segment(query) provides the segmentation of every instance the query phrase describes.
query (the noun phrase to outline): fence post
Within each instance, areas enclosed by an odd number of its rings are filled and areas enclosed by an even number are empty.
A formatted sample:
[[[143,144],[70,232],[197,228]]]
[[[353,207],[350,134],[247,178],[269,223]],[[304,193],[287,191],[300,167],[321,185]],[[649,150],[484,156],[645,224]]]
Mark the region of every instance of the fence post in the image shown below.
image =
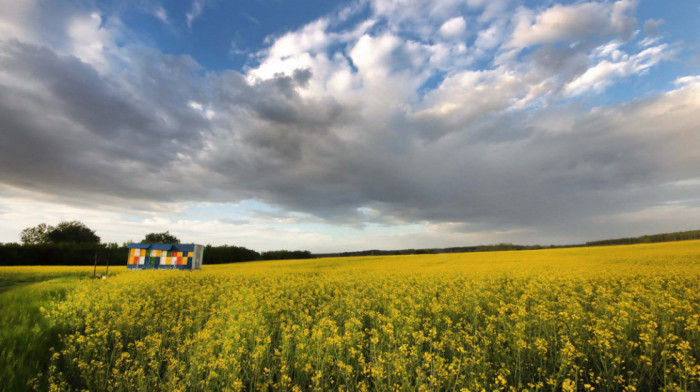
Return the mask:
[[[105,276],[108,274],[109,262],[109,255],[107,252],[103,252],[97,251],[95,254],[95,261],[93,273],[93,278],[96,278],[96,269],[98,262],[104,261],[106,265],[106,269]]]

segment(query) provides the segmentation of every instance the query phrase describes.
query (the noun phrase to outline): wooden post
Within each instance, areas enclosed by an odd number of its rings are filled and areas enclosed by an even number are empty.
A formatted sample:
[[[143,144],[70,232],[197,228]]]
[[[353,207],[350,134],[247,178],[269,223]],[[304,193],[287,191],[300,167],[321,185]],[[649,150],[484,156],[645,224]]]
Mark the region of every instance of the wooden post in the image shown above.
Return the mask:
[[[109,262],[109,257],[108,253],[104,252],[99,252],[99,251],[95,253],[95,260],[93,274],[93,278],[96,278],[96,269],[98,262],[104,261],[106,265],[106,269],[105,276],[108,274]]]

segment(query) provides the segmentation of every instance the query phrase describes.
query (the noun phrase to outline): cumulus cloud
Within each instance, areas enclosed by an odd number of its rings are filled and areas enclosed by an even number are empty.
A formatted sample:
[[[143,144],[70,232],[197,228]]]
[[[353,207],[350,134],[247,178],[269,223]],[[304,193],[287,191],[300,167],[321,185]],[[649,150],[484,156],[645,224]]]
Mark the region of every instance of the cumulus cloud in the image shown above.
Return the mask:
[[[594,108],[571,102],[571,98],[601,93],[621,78],[644,74],[674,54],[669,44],[625,45],[636,25],[633,2],[561,4],[537,11],[520,7],[513,18],[484,2],[470,1],[465,7],[478,13],[455,16],[465,6],[456,1],[408,2],[379,0],[369,4],[370,17],[350,25],[338,23],[356,8],[322,18],[270,39],[244,71],[228,70],[207,73],[192,57],[168,55],[142,46],[114,46],[121,25],[92,12],[66,16],[64,45],[36,42],[33,31],[15,33],[0,43],[0,166],[1,185],[66,203],[116,204],[131,210],[150,203],[176,205],[196,201],[231,203],[252,199],[275,207],[281,223],[294,221],[353,227],[419,225],[434,244],[449,246],[437,237],[512,240],[599,238],[602,217],[611,216],[606,228],[627,227],[630,217],[680,199],[676,209],[664,210],[665,216],[681,217],[693,186],[668,186],[698,177],[692,169],[700,166],[697,137],[700,83],[694,74],[679,78],[668,91],[657,91],[642,99]],[[413,232],[385,239],[396,244],[417,239]],[[410,21],[421,20],[417,36],[405,34]],[[197,18],[204,3],[195,0],[188,23]],[[328,240],[327,236],[306,239],[316,245]],[[262,216],[250,216],[248,222],[261,222]]]
[[[456,38],[461,36],[466,30],[466,22],[463,17],[459,16],[450,19],[444,22],[441,26],[439,30],[440,34],[446,37],[451,38]]]
[[[102,19],[98,13],[93,13],[85,17],[76,18],[70,22],[67,30],[70,40],[70,45],[72,53],[84,62],[88,63],[99,69],[103,69],[108,65],[105,57],[105,53],[108,45],[112,44],[112,38],[108,32],[102,27]]]
[[[615,34],[627,38],[629,37],[636,23],[634,15],[635,2],[630,0],[621,0],[612,4],[606,3],[584,3],[569,5],[555,5],[541,12],[536,14],[530,9],[522,8],[515,14],[516,24],[512,39],[509,45],[513,47],[524,47],[541,44],[564,42],[574,43],[580,40],[586,40],[593,36],[603,37]]]
[[[612,62],[605,59],[585,71],[585,72],[565,86],[565,91],[570,94],[575,95],[583,93],[589,90],[595,90],[600,91],[612,83],[615,77],[623,77],[646,71],[652,66],[665,58],[669,58],[674,52],[669,50],[666,44],[648,48],[637,54],[630,56],[617,50],[613,50],[610,55],[613,60]]]

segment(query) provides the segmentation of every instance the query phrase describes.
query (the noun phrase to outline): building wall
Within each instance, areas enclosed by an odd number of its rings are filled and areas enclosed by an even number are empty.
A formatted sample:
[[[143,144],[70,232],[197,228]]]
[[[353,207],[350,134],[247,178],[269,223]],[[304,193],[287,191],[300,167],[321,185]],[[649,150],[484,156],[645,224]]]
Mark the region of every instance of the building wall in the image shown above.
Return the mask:
[[[130,249],[127,261],[127,268],[132,269],[201,269],[203,246],[191,244],[157,245],[143,244],[145,247],[137,247],[142,244],[136,244]],[[171,250],[153,249],[150,248],[154,246],[163,248],[167,246]]]

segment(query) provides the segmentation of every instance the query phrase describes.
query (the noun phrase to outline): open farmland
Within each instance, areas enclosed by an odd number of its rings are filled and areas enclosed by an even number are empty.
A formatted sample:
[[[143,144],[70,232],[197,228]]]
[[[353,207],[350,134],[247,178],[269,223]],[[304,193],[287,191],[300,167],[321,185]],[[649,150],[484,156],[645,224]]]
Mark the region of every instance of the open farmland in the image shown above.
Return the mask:
[[[651,390],[700,391],[700,241],[682,242],[625,246],[418,256],[368,257],[262,262],[207,266],[201,271],[127,271],[121,266],[106,280],[92,280],[73,275],[61,295],[38,298],[33,302],[42,318],[33,325],[2,317],[3,322],[36,329],[33,333],[43,336],[45,360],[29,383],[38,389],[107,391],[206,390],[342,390],[347,391],[480,390],[647,391]],[[43,267],[0,268],[2,282],[45,272]],[[27,284],[5,289],[0,305],[9,310],[9,296]],[[8,340],[3,341],[4,366],[20,366],[7,360]],[[75,268],[76,274],[89,272],[83,267]]]

